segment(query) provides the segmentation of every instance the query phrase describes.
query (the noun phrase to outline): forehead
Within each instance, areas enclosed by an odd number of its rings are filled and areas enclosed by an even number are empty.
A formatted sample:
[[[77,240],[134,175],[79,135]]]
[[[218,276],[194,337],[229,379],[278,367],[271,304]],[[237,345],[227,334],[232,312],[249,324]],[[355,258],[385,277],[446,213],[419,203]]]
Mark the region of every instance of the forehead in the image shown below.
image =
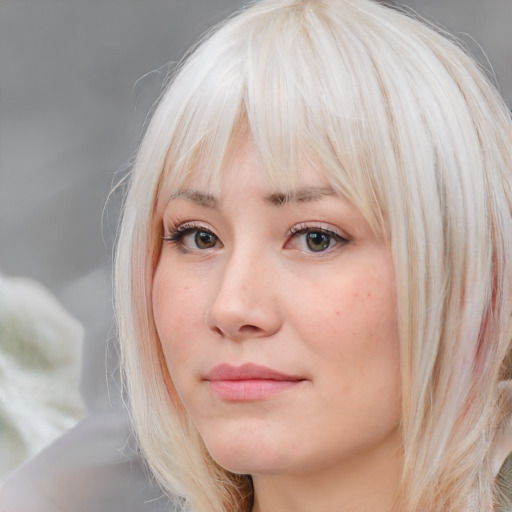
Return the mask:
[[[226,145],[219,147],[198,147],[193,151],[181,152],[181,157],[176,153],[168,159],[162,173],[156,193],[154,214],[157,221],[162,215],[169,200],[173,195],[189,189],[217,197],[221,196],[222,188],[239,180],[240,186],[246,188],[249,184],[240,178],[244,171],[256,181],[263,181],[266,195],[274,194],[274,202],[285,202],[290,199],[305,198],[317,193],[305,189],[332,189],[336,195],[355,206],[370,224],[375,234],[387,236],[389,235],[382,209],[385,204],[375,186],[375,176],[369,176],[372,165],[366,165],[357,158],[339,158],[325,151],[312,152],[306,148],[295,154],[290,146],[281,148],[286,155],[284,159],[274,153],[271,148],[256,141],[249,129],[236,130]]]
[[[218,170],[207,161],[200,162],[186,173],[172,173],[163,181],[160,193],[160,202],[166,204],[171,200],[181,198],[206,206],[214,206],[217,201],[222,200],[223,193],[228,189],[251,189],[260,191],[269,203],[276,205],[284,204],[290,201],[307,202],[336,193],[326,173],[322,171],[319,165],[315,165],[311,162],[305,162],[293,169],[277,169],[265,165],[254,143],[247,139],[244,143],[233,148],[226,157]]]

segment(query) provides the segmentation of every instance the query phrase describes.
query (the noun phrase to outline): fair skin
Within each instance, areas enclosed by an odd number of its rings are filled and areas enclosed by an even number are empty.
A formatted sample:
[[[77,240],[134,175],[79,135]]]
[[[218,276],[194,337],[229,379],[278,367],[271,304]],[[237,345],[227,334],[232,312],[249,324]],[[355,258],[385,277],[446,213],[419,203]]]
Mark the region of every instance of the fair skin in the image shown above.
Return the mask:
[[[229,471],[252,475],[255,493],[253,512],[344,511],[390,511],[398,480],[400,443],[398,429],[400,404],[399,349],[396,321],[395,279],[389,245],[375,236],[366,220],[352,204],[335,194],[320,171],[306,167],[301,173],[299,194],[285,196],[273,187],[264,173],[262,163],[250,141],[232,159],[224,171],[219,196],[209,196],[205,180],[200,174],[170,196],[162,213],[164,240],[153,283],[153,315],[168,367],[177,392],[214,459]]]

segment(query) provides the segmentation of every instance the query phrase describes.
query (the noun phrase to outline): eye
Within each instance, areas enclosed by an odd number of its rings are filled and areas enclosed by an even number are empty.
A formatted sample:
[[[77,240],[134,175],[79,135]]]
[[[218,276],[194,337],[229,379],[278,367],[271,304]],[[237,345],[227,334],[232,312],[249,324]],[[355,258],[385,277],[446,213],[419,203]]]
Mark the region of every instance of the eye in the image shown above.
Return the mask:
[[[218,241],[216,236],[212,233],[208,231],[199,230],[195,230],[183,238],[184,245],[188,238],[193,238],[193,242],[198,249],[208,249],[212,248],[216,246]]]
[[[326,252],[340,244],[344,245],[344,244],[348,243],[348,240],[332,230],[321,227],[313,226],[307,226],[302,225],[290,229],[291,241],[299,250],[310,253],[319,253]]]
[[[183,225],[168,229],[168,233],[162,238],[165,240],[173,243],[187,250],[206,250],[222,246],[221,245],[219,239],[213,232],[208,229],[201,226],[186,224],[181,224]]]
[[[332,237],[328,234],[321,232],[316,232],[312,231],[305,234],[306,244],[309,249],[314,252],[319,252],[324,251],[330,247],[332,241]]]

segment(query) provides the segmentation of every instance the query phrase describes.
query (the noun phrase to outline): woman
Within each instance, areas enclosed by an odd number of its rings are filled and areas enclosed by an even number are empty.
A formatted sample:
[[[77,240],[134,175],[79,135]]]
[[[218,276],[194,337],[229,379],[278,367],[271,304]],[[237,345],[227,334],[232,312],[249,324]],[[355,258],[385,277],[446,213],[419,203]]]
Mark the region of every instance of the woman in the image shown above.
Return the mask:
[[[504,485],[495,486],[495,474],[512,448],[506,422],[512,411],[503,381],[510,378],[509,348],[512,335],[512,251],[511,120],[505,105],[472,60],[452,42],[415,20],[368,0],[263,0],[221,25],[182,63],[153,116],[137,158],[126,203],[117,256],[117,303],[124,362],[136,430],[150,467],[169,494],[179,496],[184,510],[210,511],[327,510],[362,511],[490,511],[502,508]]]

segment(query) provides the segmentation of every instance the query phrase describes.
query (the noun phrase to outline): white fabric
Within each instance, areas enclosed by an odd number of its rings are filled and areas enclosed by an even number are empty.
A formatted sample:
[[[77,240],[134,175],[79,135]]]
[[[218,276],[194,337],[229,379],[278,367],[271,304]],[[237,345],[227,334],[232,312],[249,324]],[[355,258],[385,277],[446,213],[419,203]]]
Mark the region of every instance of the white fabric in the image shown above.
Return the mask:
[[[78,425],[11,475],[0,491],[0,512],[172,512],[176,509],[149,475],[139,457],[126,416],[118,411],[88,416]]]
[[[22,278],[7,278],[0,275],[0,481],[29,457],[34,457],[11,474],[0,490],[0,512],[171,512],[173,508],[170,501],[148,475],[133,444],[133,439],[126,414],[119,411],[89,416],[72,429],[83,415],[83,407],[78,388],[83,328],[43,286],[31,280]]]
[[[81,347],[83,329],[79,322],[66,312],[56,299],[40,283],[24,278],[8,278],[0,275],[0,481],[26,459],[34,455],[68,429],[75,425],[84,413],[78,389]]]

